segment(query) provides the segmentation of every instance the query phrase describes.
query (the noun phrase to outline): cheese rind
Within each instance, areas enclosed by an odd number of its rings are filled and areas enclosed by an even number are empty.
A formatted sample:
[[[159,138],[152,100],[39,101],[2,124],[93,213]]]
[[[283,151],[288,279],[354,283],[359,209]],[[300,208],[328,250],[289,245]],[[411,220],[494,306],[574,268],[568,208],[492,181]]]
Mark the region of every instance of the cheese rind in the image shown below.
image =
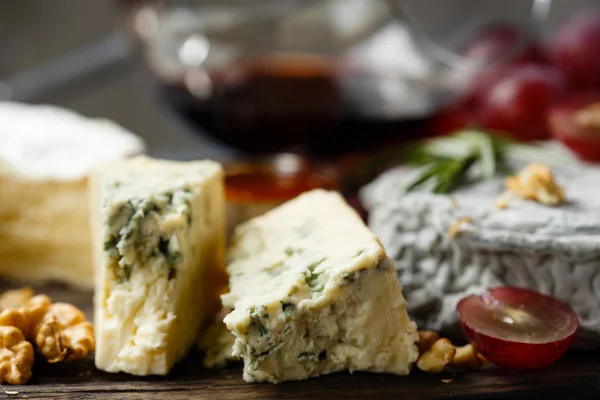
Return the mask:
[[[211,161],[181,163],[153,160],[146,157],[137,157],[99,170],[93,177],[91,185],[94,214],[92,220],[95,249],[95,266],[96,272],[95,291],[96,367],[107,372],[125,372],[138,375],[167,374],[176,361],[182,358],[196,339],[200,327],[214,310],[217,289],[212,277],[223,261],[225,231],[223,173],[220,165]]]
[[[111,122],[88,119],[70,111],[50,106],[34,106],[16,103],[0,102],[0,276],[29,280],[58,280],[72,284],[91,288],[93,284],[91,245],[89,234],[89,198],[87,188],[87,175],[92,167],[110,161],[118,160],[143,152],[144,144],[140,138]]]
[[[416,325],[408,319],[405,302],[395,269],[376,237],[366,228],[358,216],[337,193],[314,190],[238,227],[232,240],[227,269],[230,276],[230,292],[222,296],[223,305],[234,309],[223,321],[236,338],[232,354],[244,359],[244,379],[249,382],[260,381],[279,382],[289,380],[298,380],[343,370],[353,370],[407,374],[419,355],[414,343],[417,338]]]
[[[144,151],[144,144],[140,138],[109,120],[87,118],[67,109],[48,105],[31,105],[13,102],[0,102],[0,159],[16,174],[23,178],[35,180],[72,181],[86,178],[90,170],[98,165],[113,162],[128,156],[136,155]]]

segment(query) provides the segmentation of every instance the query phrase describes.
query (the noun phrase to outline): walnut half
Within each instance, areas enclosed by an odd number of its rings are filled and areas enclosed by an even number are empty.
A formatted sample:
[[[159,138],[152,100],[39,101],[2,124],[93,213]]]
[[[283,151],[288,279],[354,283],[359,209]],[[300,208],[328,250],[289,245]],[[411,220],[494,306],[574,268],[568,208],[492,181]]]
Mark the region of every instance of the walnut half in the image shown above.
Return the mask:
[[[480,353],[479,354],[471,343],[464,346],[456,347],[446,338],[440,338],[436,332],[430,331],[419,331],[419,340],[417,345],[421,354],[417,362],[417,367],[424,372],[433,373],[440,373],[447,367],[455,369],[470,370],[475,370],[480,368],[486,364],[487,360]]]
[[[562,205],[565,201],[565,196],[563,188],[555,181],[554,176],[551,170],[548,166],[542,164],[532,163],[522,170],[518,175],[507,178],[505,184],[508,192],[513,194],[526,200],[532,200],[544,205],[553,206]],[[504,202],[500,203],[505,206]]]
[[[0,326],[0,382],[4,382],[17,385],[24,384],[29,380],[32,374],[32,368],[34,360],[34,351],[32,345],[27,341],[22,333],[18,328],[11,326]]]
[[[90,322],[86,321],[83,312],[70,304],[62,303],[52,304],[48,296],[38,295],[31,298],[23,307],[6,309],[0,313],[0,326],[13,326],[21,330],[26,339],[33,342],[47,361],[53,363],[65,360],[72,360],[86,357],[88,353],[94,349],[95,345],[93,334],[93,327]]]
[[[431,373],[438,373],[443,371],[447,365],[449,365],[453,358],[456,352],[456,349],[449,340],[445,338],[441,338],[436,341],[429,350],[425,351],[420,357],[417,362],[417,366],[420,370]]]
[[[66,350],[66,360],[72,360],[85,358],[89,352],[94,350],[95,346],[93,325],[88,321],[86,321],[84,313],[76,307],[70,304],[58,302],[53,304],[50,308],[50,314],[56,318],[61,331],[62,340]]]
[[[484,356],[477,352],[472,344],[468,344],[464,346],[456,347],[456,352],[454,356],[449,365],[451,368],[471,370],[476,370],[487,364],[487,360]]]
[[[11,290],[8,290],[0,294],[0,311],[10,308],[18,308],[23,306],[33,297],[34,293],[32,288],[28,287],[23,287],[23,288]]]

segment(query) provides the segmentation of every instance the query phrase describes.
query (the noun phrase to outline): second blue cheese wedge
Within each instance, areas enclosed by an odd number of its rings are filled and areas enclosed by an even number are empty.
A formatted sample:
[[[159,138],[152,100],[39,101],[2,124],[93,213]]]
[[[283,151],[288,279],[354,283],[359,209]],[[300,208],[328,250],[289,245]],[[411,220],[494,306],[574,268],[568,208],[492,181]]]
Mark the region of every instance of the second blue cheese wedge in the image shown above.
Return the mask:
[[[230,292],[222,296],[224,306],[234,308],[223,320],[235,337],[233,355],[244,360],[244,378],[247,382],[300,380],[344,370],[407,374],[418,357],[416,326],[409,319],[395,268],[377,239],[338,193],[316,190],[302,195],[273,210],[238,227],[232,239],[227,270],[230,276]]]
[[[177,360],[183,357],[195,340],[201,325],[211,313],[211,294],[218,289],[211,278],[223,261],[225,231],[223,173],[220,164],[210,161],[179,163],[155,160],[145,157],[139,157],[106,167],[92,176],[92,225],[95,244],[95,319],[96,341],[95,363],[97,368],[110,372],[125,372],[137,375],[166,374]]]

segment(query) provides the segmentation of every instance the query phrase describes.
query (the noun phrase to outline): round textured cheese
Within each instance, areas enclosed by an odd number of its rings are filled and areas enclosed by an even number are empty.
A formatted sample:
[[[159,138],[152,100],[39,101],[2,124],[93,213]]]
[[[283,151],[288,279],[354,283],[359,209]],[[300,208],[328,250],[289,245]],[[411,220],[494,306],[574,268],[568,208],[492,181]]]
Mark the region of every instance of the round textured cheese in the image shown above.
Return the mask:
[[[505,286],[525,287],[549,295],[570,305],[580,318],[580,329],[574,344],[580,347],[600,345],[600,214],[600,168],[576,163],[555,169],[554,174],[558,183],[564,188],[567,201],[562,206],[552,207],[517,198],[511,199],[506,209],[496,208],[496,200],[505,190],[504,179],[500,177],[456,190],[451,196],[420,192],[403,193],[403,187],[416,171],[407,167],[400,167],[387,171],[361,190],[361,200],[369,214],[369,226],[378,237],[395,262],[408,304],[408,310],[421,329],[432,329],[447,334],[460,333],[455,307],[459,300],[473,293],[481,293],[487,288]],[[454,234],[449,233],[452,227],[458,227]],[[458,223],[465,218],[471,222]],[[516,171],[522,166],[515,163]]]
[[[12,102],[0,102],[0,161],[20,175],[31,179],[70,180],[84,178],[93,166],[121,159],[144,151],[144,142],[131,132],[108,120],[86,118],[72,111],[54,106],[42,105],[30,105]]]

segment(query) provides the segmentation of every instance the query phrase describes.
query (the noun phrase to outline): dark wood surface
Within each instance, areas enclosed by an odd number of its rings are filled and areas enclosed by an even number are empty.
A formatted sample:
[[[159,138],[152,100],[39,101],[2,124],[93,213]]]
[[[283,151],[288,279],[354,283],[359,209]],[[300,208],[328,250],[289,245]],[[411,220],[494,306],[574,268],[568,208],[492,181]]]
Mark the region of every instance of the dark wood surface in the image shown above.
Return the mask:
[[[124,374],[108,374],[95,369],[91,357],[86,360],[58,365],[51,365],[38,361],[34,367],[33,377],[27,385],[19,386],[3,385],[0,389],[0,398],[57,399],[167,399],[172,400],[198,398],[211,399],[390,399],[443,399],[447,398],[488,399],[510,398],[519,399],[600,399],[600,351],[571,352],[553,365],[543,370],[530,372],[512,373],[489,367],[480,371],[465,373],[445,373],[437,375],[429,375],[415,371],[408,377],[363,373],[341,373],[301,382],[289,382],[276,385],[268,384],[246,384],[241,377],[241,367],[237,366],[220,371],[211,371],[201,368],[201,353],[193,352],[185,359],[166,377],[137,377]],[[91,316],[91,296],[89,292],[74,290],[61,285],[46,285],[35,289],[40,293],[46,293],[55,301],[69,301],[81,307]],[[0,288],[15,287],[9,282],[0,282]]]

